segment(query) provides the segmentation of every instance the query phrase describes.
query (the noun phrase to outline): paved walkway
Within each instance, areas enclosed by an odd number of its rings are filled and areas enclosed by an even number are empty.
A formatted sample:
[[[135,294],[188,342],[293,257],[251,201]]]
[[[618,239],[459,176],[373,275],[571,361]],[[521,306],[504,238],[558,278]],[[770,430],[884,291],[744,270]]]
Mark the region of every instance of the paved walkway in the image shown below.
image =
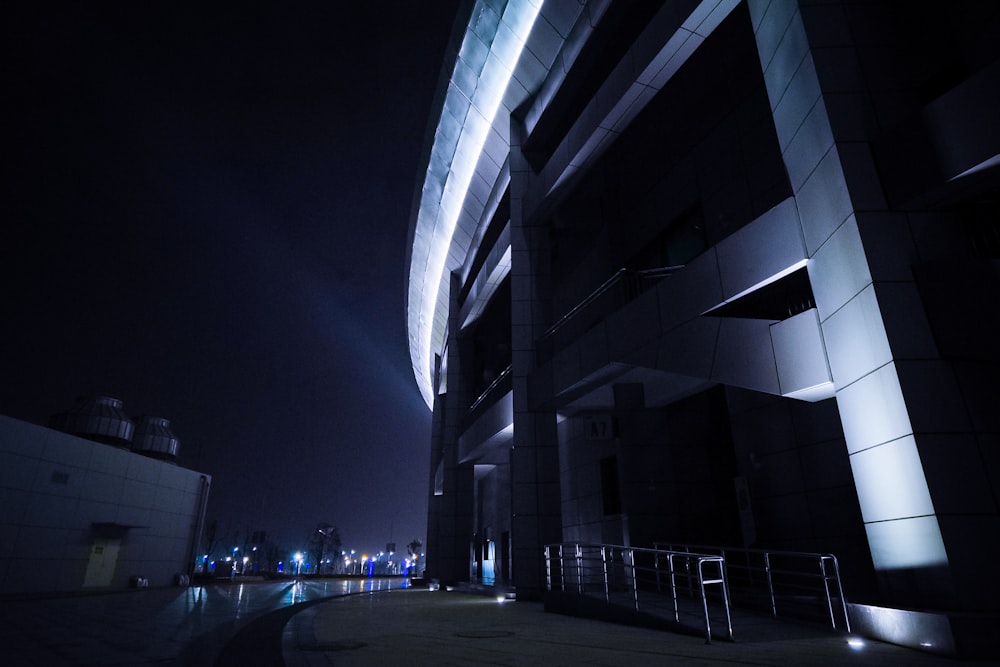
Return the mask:
[[[91,665],[104,667],[158,664],[209,667],[269,665],[296,667],[379,665],[546,665],[695,665],[844,666],[955,667],[966,664],[999,666],[1000,662],[967,663],[872,641],[854,650],[844,636],[824,629],[784,624],[780,629],[768,618],[751,625],[743,618],[734,623],[735,641],[717,640],[707,645],[703,636],[639,628],[545,612],[541,603],[507,601],[455,591],[430,591],[425,588],[400,588],[402,579],[241,583],[222,583],[205,586],[123,591],[60,597],[0,598],[1,664],[23,666]]]
[[[597,665],[637,667],[641,665],[702,666],[761,665],[780,667],[818,666],[953,667],[964,664],[995,665],[1000,663],[967,663],[875,641],[864,641],[862,646],[853,649],[845,635],[795,624],[784,624],[786,632],[779,632],[767,619],[755,628],[734,627],[735,641],[716,640],[708,645],[703,637],[627,626],[545,612],[541,603],[507,601],[502,603],[485,596],[412,588],[373,594],[351,595],[305,609],[286,625],[283,641],[284,664],[290,667],[346,667],[370,665],[444,666],[493,665]]]
[[[63,595],[14,596],[0,597],[0,664],[21,667],[91,666],[102,667],[157,664],[211,667],[225,655],[235,654],[229,648],[247,627],[266,628],[274,649],[268,654],[260,653],[243,665],[280,665],[282,628],[288,616],[320,601],[364,590],[379,590],[401,585],[403,580],[334,580],[259,582],[224,581],[208,585],[185,588],[130,589]]]

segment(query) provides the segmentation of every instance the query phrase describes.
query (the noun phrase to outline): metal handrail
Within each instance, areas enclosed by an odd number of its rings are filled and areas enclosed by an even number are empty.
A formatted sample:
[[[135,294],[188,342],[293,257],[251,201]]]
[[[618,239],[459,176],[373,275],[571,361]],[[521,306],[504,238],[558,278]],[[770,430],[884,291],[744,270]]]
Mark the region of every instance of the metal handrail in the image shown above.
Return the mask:
[[[508,365],[505,369],[500,372],[491,382],[487,388],[478,396],[473,401],[469,408],[469,412],[475,411],[486,399],[510,374],[512,369],[512,365]]]
[[[724,558],[716,554],[699,554],[686,551],[635,548],[619,545],[575,543],[555,543],[544,546],[547,590],[565,592],[568,584],[575,585],[576,594],[582,596],[591,594],[588,584],[600,584],[605,602],[610,603],[613,589],[620,591],[616,574],[616,565],[622,570],[625,580],[622,584],[628,587],[632,605],[636,612],[640,612],[640,590],[647,580],[639,575],[650,571],[655,579],[657,592],[662,593],[663,574],[660,563],[667,563],[667,579],[670,583],[674,622],[680,623],[680,608],[678,598],[679,583],[687,578],[678,574],[680,564],[687,572],[693,563],[702,609],[706,643],[711,643],[712,634],[706,586],[718,586],[726,618],[728,639],[733,638],[730,604]],[[652,567],[640,565],[639,557],[651,561]],[[567,555],[572,554],[572,568],[566,569]],[[706,566],[717,568],[713,572],[706,572]],[[558,575],[553,565],[558,562]],[[694,591],[688,586],[688,594]]]
[[[619,307],[631,301],[648,288],[663,278],[683,268],[682,266],[670,266],[647,270],[619,269],[597,288],[561,317],[551,326],[543,332],[536,342],[536,347],[541,354],[547,343],[558,332],[594,304],[604,295],[620,284],[624,286],[624,292],[620,297],[620,301],[616,301],[614,305]],[[538,365],[542,364],[544,360],[538,359]]]
[[[820,590],[832,628],[837,630],[837,621],[834,603],[835,597],[847,632],[851,632],[846,600],[840,579],[838,559],[833,554],[696,545],[679,545],[670,543],[654,542],[655,548],[697,553],[715,553],[724,558],[728,571],[745,572],[745,579],[749,588],[755,587],[755,578],[761,578],[765,581],[772,615],[779,618],[778,599],[775,578],[779,578],[783,589],[797,588],[814,594],[818,587],[795,584],[798,579],[819,579]],[[775,562],[802,561],[805,569],[775,568]],[[752,559],[755,555],[763,565],[752,565]],[[737,582],[743,581],[737,576]]]

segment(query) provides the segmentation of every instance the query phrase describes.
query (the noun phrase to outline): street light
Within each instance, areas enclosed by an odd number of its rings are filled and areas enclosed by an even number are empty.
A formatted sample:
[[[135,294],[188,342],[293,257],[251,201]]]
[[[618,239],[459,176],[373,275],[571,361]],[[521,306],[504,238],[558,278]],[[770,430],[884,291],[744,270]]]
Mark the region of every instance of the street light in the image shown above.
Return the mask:
[[[294,558],[296,565],[296,576],[299,576],[303,559],[303,555],[300,551],[294,554]]]

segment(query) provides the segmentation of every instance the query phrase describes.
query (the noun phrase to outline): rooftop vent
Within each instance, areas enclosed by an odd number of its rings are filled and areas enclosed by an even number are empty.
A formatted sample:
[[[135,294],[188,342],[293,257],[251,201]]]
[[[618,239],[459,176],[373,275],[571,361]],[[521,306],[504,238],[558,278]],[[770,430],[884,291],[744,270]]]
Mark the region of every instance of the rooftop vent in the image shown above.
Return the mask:
[[[77,398],[76,407],[52,416],[50,425],[54,429],[105,444],[128,447],[132,439],[135,426],[122,409],[123,405],[121,400],[104,396],[82,396]]]
[[[179,441],[170,428],[170,421],[164,418],[143,416],[139,418],[132,444],[132,451],[155,458],[167,460],[175,460],[178,453]]]

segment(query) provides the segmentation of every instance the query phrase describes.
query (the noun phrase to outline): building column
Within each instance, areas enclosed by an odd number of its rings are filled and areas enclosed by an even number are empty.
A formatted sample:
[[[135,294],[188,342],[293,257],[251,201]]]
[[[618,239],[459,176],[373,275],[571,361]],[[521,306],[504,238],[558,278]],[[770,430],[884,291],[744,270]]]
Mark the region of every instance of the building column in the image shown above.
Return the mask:
[[[835,131],[830,114],[851,114],[864,104],[864,90],[833,91],[817,73],[822,61],[821,45],[841,49],[839,67],[850,61],[843,53],[850,33],[836,30],[841,24],[807,29],[797,0],[748,1],[774,121],[799,214],[802,233],[810,259],[808,267],[835,386],[838,405],[871,554],[884,594],[895,604],[948,605],[953,588],[949,570],[949,556],[914,426],[904,379],[949,401],[940,387],[908,374],[908,363],[889,345],[897,330],[922,317],[914,303],[896,300],[912,288],[903,283],[879,284],[888,267],[881,261],[895,242],[890,236],[902,232],[890,223],[882,227],[878,244],[865,248],[868,222],[886,223],[884,201],[868,142]],[[915,307],[908,313],[891,312],[905,304]],[[895,265],[902,274],[909,274],[909,265]]]
[[[463,344],[458,335],[458,311],[457,296],[460,290],[458,278],[451,276],[451,302],[449,312],[448,343],[444,370],[439,367],[436,377],[430,473],[432,477],[431,494],[428,514],[427,577],[443,583],[454,583],[468,580],[470,575],[470,545],[473,538],[474,496],[474,466],[460,462],[458,441],[462,416],[468,411],[471,395],[462,376]]]
[[[524,129],[516,120],[511,119],[510,167],[511,171],[511,217],[512,361],[514,434],[510,456],[512,565],[515,588],[519,599],[539,599],[545,589],[544,545],[561,541],[562,531],[558,445],[555,413],[551,411],[534,411],[529,404],[528,379],[535,366],[535,342],[544,330],[550,277],[549,264],[549,233],[546,221],[531,220],[526,214],[536,202],[526,200],[533,175],[520,150]]]

